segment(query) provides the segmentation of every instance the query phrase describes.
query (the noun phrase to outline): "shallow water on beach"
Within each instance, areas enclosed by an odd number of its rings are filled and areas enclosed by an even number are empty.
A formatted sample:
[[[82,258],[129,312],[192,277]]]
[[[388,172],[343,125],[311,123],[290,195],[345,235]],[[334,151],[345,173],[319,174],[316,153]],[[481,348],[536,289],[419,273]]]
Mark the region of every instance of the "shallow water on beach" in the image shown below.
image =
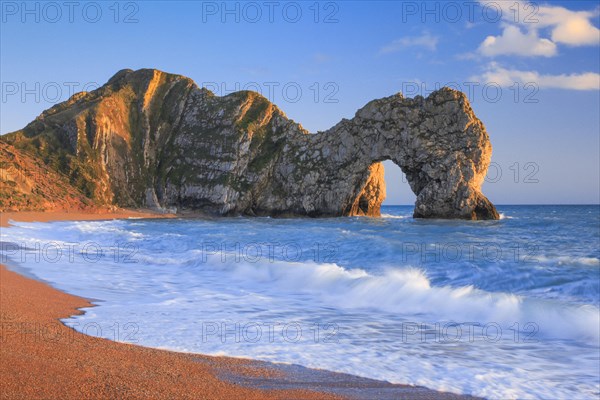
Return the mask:
[[[251,218],[91,221],[82,222],[20,223],[2,230],[2,241],[21,245],[3,248],[2,262],[68,292],[94,300],[98,307],[86,309],[86,314],[65,320],[66,324],[88,334],[149,346],[189,352],[246,357],[326,369],[372,378],[497,399],[516,398],[553,398],[586,399],[600,395],[600,206],[500,206],[501,221],[427,221],[411,219],[412,207],[383,207],[383,218],[291,219]]]

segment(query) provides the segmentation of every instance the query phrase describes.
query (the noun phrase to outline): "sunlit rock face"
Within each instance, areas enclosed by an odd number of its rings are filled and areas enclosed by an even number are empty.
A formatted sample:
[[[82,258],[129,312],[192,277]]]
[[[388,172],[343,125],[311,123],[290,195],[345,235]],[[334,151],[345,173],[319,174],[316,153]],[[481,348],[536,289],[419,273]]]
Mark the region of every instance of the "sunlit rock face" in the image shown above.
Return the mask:
[[[350,120],[343,120],[327,131],[310,134],[257,92],[243,91],[219,97],[185,77],[146,69],[120,71],[104,86],[90,93],[80,93],[46,111],[22,130],[5,136],[1,139],[44,160],[47,165],[70,178],[70,183],[98,204],[198,211],[217,215],[328,216],[359,215],[378,216],[385,196],[382,161],[391,160],[401,167],[417,197],[414,216],[426,218],[498,219],[498,212],[479,190],[491,158],[491,145],[483,124],[477,119],[463,93],[447,89],[438,90],[426,98],[405,99],[400,94],[370,102]]]
[[[343,193],[350,194],[348,202],[335,206],[347,212],[347,204],[353,204],[358,196],[369,197],[362,202],[371,204],[366,215],[377,215],[383,198],[378,192],[383,192],[383,169],[369,170],[365,167],[384,160],[391,160],[399,166],[405,174],[413,192],[417,195],[414,217],[430,218],[497,219],[498,215],[494,207],[480,191],[491,157],[492,149],[485,127],[475,116],[466,98],[462,93],[448,89],[443,89],[432,94],[427,98],[405,99],[400,95],[372,101],[357,112],[353,120],[344,120],[328,131],[308,137],[309,144],[304,147],[323,153],[322,161],[314,162],[328,171],[320,176],[329,190],[318,190],[310,195],[317,199],[320,193],[337,192],[335,198],[344,199]],[[380,191],[368,190],[373,181],[381,182]],[[349,182],[335,185],[336,180]],[[334,204],[329,197],[324,203]],[[352,215],[355,208],[349,208]]]

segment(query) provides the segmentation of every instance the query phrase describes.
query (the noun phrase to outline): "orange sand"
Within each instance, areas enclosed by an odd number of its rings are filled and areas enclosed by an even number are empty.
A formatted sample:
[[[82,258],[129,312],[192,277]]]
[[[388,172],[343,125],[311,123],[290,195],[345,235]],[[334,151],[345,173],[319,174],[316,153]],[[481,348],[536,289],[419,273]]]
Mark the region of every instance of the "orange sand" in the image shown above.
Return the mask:
[[[246,388],[220,380],[215,375],[215,370],[228,370],[238,374],[274,374],[268,370],[254,366],[252,361],[222,357],[212,357],[171,352],[114,342],[81,334],[62,324],[59,319],[82,313],[77,308],[90,307],[90,303],[84,299],[61,292],[43,283],[20,276],[0,265],[0,399],[107,399],[111,398],[180,399],[206,399],[335,398],[335,396],[303,390],[285,391],[264,391]],[[0,226],[7,227],[10,220],[43,222],[61,220],[97,220],[135,217],[144,218],[167,218],[171,216],[138,211],[121,210],[114,212],[36,212],[0,213]]]
[[[5,227],[9,226],[9,220],[28,222],[43,222],[65,220],[102,220],[113,219],[136,218],[171,218],[175,216],[171,214],[160,214],[149,211],[140,211],[134,210],[121,209],[114,211],[104,211],[104,210],[92,212],[78,211],[54,211],[38,212],[34,211],[28,212],[0,212],[0,226]]]
[[[77,308],[91,306],[86,300],[60,292],[43,283],[23,277],[0,266],[0,383],[2,399],[108,399],[125,398],[170,399],[210,399],[333,398],[334,396],[308,391],[265,391],[245,388],[217,379],[214,373],[215,368],[224,369],[240,374],[268,374],[267,370],[259,369],[249,360],[193,355],[152,349],[110,341],[81,334],[62,324],[58,319],[81,313]]]

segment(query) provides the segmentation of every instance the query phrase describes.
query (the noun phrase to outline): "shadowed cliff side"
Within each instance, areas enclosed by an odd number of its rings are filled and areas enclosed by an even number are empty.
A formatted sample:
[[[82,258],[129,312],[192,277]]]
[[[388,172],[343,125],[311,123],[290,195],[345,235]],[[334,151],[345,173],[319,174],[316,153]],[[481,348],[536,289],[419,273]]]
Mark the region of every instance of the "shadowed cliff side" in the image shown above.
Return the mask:
[[[120,71],[104,86],[90,93],[80,93],[46,111],[22,130],[3,136],[2,140],[44,161],[48,167],[67,176],[72,184],[97,204],[164,209],[189,209],[220,215],[297,215],[320,216],[361,215],[377,216],[385,196],[382,161],[391,160],[401,167],[417,197],[414,217],[437,218],[498,219],[494,206],[479,191],[490,161],[491,145],[483,124],[476,118],[464,94],[448,89],[439,90],[426,98],[405,99],[398,95],[370,102],[350,120],[344,120],[327,131],[311,135],[260,94],[246,90],[219,97],[184,77],[150,69]]]

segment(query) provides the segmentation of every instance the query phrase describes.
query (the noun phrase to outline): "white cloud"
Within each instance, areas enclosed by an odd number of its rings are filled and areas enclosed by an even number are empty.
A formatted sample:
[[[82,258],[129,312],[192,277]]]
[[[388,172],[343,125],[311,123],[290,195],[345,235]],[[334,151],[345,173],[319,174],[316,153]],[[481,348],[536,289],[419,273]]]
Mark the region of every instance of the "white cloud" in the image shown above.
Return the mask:
[[[537,24],[541,27],[550,27],[552,40],[556,42],[574,46],[595,45],[600,44],[600,30],[593,25],[590,20],[598,15],[598,11],[574,11],[558,6],[542,5],[534,17],[538,20]]]
[[[555,42],[562,43],[573,46],[596,45],[600,43],[600,30],[592,25],[588,19],[576,17],[572,17],[557,25],[552,32],[552,38]]]
[[[380,49],[380,54],[386,54],[400,51],[406,48],[411,47],[422,47],[432,51],[436,50],[439,39],[437,36],[433,36],[428,33],[424,33],[424,34],[420,36],[410,37],[403,37],[395,40]]]
[[[523,84],[532,83],[536,84],[540,89],[559,89],[578,90],[582,91],[587,90],[600,90],[600,74],[594,72],[590,72],[578,74],[563,74],[557,75],[541,74],[536,71],[526,71],[504,68],[495,63],[490,63],[487,71],[480,76],[472,77],[470,79],[484,83],[495,83],[506,88],[517,82]]]
[[[592,11],[573,11],[560,6],[544,5],[534,8],[531,3],[518,0],[508,2],[488,0],[479,0],[483,5],[487,4],[491,7],[502,9],[503,31],[500,36],[488,36],[479,47],[479,53],[485,56],[492,57],[501,55],[537,56],[550,57],[557,54],[557,44],[564,44],[570,46],[600,45],[600,30],[592,24],[591,19],[598,15],[598,10]],[[540,37],[542,31],[548,38]]]
[[[555,44],[548,39],[540,38],[535,30],[531,30],[527,33],[523,33],[519,27],[510,25],[505,27],[501,36],[488,36],[479,47],[479,52],[486,56],[492,57],[500,55],[538,56],[551,57],[557,54],[557,49]]]

